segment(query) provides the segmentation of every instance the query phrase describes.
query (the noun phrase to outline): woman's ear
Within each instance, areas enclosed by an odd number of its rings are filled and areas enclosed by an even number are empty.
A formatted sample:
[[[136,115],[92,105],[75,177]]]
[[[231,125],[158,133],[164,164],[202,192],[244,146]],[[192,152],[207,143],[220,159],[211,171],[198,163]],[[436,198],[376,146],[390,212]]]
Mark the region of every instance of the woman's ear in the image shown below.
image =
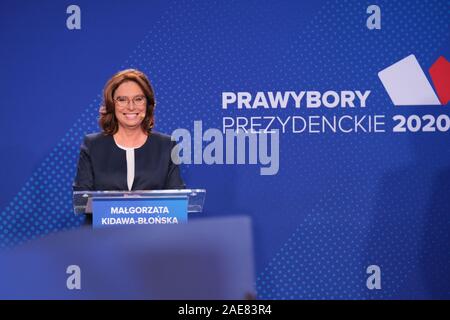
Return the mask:
[[[105,105],[100,105],[99,112],[99,113],[103,114],[107,114],[106,107]]]

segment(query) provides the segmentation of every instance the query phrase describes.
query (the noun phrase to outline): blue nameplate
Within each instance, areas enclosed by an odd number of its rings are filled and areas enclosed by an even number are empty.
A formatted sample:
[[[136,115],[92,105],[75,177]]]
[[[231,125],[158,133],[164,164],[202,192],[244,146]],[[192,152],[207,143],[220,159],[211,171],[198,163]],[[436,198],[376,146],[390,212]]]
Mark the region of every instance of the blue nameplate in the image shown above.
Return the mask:
[[[174,198],[170,197],[152,198],[93,198],[92,204],[93,218],[93,228],[120,225],[142,225],[165,224],[178,224],[187,222],[187,216],[188,198],[182,196]]]

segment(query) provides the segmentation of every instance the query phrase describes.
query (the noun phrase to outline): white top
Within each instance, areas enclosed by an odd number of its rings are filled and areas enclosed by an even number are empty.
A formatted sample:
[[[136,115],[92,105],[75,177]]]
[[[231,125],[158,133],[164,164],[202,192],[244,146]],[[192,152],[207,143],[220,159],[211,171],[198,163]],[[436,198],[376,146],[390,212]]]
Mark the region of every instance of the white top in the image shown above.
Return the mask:
[[[130,191],[132,188],[133,183],[135,175],[135,148],[124,147],[116,143],[118,147],[126,151],[127,171],[127,180],[128,190]]]

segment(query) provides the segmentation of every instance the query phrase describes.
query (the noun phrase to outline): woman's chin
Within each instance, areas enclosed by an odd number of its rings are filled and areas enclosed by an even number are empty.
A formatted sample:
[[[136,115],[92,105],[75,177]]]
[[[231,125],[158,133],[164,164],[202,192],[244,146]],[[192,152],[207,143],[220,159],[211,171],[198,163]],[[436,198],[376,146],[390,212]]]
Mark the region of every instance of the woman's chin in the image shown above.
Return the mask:
[[[121,126],[127,129],[135,129],[140,128],[141,122],[139,121],[125,121],[120,123]]]

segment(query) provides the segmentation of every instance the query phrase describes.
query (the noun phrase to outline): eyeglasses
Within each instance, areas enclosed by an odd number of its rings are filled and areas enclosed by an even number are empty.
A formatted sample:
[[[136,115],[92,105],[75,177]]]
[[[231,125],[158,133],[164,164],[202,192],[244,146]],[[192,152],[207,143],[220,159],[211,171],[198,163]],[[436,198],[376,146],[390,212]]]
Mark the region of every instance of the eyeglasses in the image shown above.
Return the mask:
[[[114,99],[120,108],[121,107],[126,107],[128,106],[130,102],[130,98],[126,96],[119,96]],[[139,95],[135,96],[131,99],[134,105],[137,106],[141,106],[145,104],[146,102],[146,97],[143,95]]]

